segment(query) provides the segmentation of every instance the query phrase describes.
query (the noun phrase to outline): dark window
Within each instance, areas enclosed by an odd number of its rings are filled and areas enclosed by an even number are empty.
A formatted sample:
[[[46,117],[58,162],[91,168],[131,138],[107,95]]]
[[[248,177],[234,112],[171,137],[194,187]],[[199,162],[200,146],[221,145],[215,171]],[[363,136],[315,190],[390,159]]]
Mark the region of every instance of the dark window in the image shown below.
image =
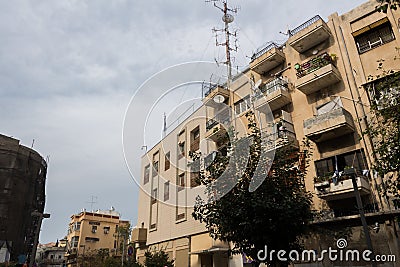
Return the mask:
[[[185,187],[185,174],[183,173],[179,175],[178,178],[178,191],[180,191],[184,189]]]
[[[150,170],[150,165],[147,165],[144,170],[144,184],[147,184],[149,182]]]
[[[199,172],[191,172],[190,186],[192,187],[196,187],[200,185],[199,180],[200,176]]]
[[[177,217],[176,220],[181,220],[185,218],[185,214],[183,213],[179,214],[175,217]]]
[[[250,95],[248,95],[242,98],[242,99],[238,101],[234,104],[235,108],[235,110],[236,114],[240,114],[246,111],[250,108]]]
[[[191,139],[190,150],[193,151],[197,151],[199,149],[200,141],[200,131],[199,127],[196,127],[195,129],[191,131]]]
[[[178,159],[179,159],[185,156],[185,142],[181,141],[183,142],[178,143]]]
[[[389,42],[395,39],[395,37],[390,24],[391,23],[387,22],[377,27],[371,29],[355,37],[355,41],[357,45],[360,54],[370,50],[374,48]]]
[[[152,191],[151,204],[155,204],[157,201],[157,193],[158,195],[157,190],[157,188],[153,189]]]
[[[97,231],[97,227],[98,226],[94,225],[92,227],[92,233],[96,233]]]
[[[104,227],[104,234],[108,234],[110,230],[110,227],[108,226],[106,227]]]
[[[165,154],[165,160],[164,169],[165,171],[169,169],[170,167],[170,152],[169,152]]]
[[[153,177],[157,176],[159,169],[159,163],[158,161],[154,161],[153,163],[153,167],[152,176]]]
[[[362,150],[359,150],[351,152],[335,156],[325,159],[317,161],[315,163],[317,174],[317,176],[332,176],[336,170],[340,172],[344,170],[346,166],[347,167],[354,167],[357,171],[361,171],[367,169],[365,156]]]
[[[169,190],[170,182],[168,181],[169,182],[165,182],[164,185],[164,201],[170,200],[169,199]]]

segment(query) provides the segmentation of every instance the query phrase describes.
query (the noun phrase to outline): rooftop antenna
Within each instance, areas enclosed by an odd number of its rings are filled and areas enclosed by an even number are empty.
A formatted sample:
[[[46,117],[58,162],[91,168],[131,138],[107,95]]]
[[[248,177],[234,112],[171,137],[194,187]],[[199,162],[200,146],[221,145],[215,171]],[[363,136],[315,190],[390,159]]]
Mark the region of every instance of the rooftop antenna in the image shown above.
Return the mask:
[[[222,6],[217,5],[217,2],[220,2],[220,0],[207,0],[204,2],[212,2],[214,6],[218,9],[223,13],[222,20],[225,25],[223,29],[219,29],[213,28],[213,32],[215,33],[216,42],[216,46],[225,46],[226,57],[226,61],[220,63],[227,65],[227,77],[228,75],[227,83],[228,89],[230,86],[230,82],[232,78],[232,73],[231,69],[232,65],[231,51],[237,51],[238,47],[236,38],[237,32],[236,30],[231,32],[228,25],[234,21],[234,17],[232,13],[236,14],[239,8],[232,8],[228,7],[228,0],[222,0]],[[218,32],[225,32],[225,42],[218,42]],[[235,37],[234,46],[235,47],[231,47],[230,40],[230,36]]]
[[[86,202],[91,204],[91,212],[93,212],[93,204],[97,203],[97,196],[93,196],[92,194],[91,199],[91,201]]]

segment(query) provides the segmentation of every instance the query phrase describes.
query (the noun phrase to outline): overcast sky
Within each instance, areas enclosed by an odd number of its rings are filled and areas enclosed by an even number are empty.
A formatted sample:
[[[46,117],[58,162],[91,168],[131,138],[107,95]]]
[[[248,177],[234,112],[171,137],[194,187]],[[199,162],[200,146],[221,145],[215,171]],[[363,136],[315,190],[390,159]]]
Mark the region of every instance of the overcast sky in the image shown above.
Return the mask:
[[[154,73],[172,65],[189,61],[223,59],[223,50],[216,48],[211,28],[222,26],[221,12],[202,0],[111,0],[46,0],[40,1],[0,0],[0,133],[20,139],[22,144],[30,146],[35,138],[34,148],[44,156],[50,156],[47,180],[47,193],[46,211],[52,216],[43,223],[40,242],[45,243],[65,237],[70,216],[84,208],[91,210],[91,196],[97,196],[97,203],[93,204],[93,209],[108,209],[113,206],[127,219],[136,225],[137,199],[138,189],[126,167],[122,150],[122,127],[124,114],[130,99],[139,86]],[[342,13],[365,1],[359,0],[288,0],[282,1],[236,0],[233,4],[241,8],[232,25],[238,29],[239,47],[235,63],[241,67],[248,63],[248,58],[257,47],[269,41],[285,42],[285,36],[279,32],[296,27],[318,13],[325,19],[333,12]]]

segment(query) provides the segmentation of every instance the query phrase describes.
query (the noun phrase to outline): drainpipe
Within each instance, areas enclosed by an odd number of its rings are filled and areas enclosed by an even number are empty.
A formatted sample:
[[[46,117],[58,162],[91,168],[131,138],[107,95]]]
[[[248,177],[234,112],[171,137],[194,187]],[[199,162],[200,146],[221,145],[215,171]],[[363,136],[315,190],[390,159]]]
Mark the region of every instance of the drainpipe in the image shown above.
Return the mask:
[[[34,262],[35,262],[36,254],[38,243],[39,237],[42,221],[45,218],[50,218],[50,214],[38,212],[39,211],[34,211],[30,214],[33,216],[34,216],[38,217],[38,221],[36,229],[35,228],[34,241],[32,251],[30,257],[29,263],[29,267],[32,267]]]

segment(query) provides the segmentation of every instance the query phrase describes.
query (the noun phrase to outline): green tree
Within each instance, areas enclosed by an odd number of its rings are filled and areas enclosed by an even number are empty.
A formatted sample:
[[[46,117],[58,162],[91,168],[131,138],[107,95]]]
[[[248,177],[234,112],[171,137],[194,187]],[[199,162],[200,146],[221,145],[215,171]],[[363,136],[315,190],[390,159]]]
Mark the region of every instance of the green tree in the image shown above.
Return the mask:
[[[397,10],[398,7],[400,7],[400,0],[378,0],[376,1],[380,4],[375,8],[379,11],[382,12],[387,13],[388,9]]]
[[[276,151],[270,171],[265,168],[263,174],[265,179],[262,183],[254,192],[250,192],[249,188],[258,164],[264,164],[266,168],[269,160],[261,158],[262,150],[266,149],[262,140],[261,133],[254,120],[254,114],[250,112],[246,115],[249,122],[250,137],[253,141],[250,147],[250,153],[246,159],[239,157],[234,160],[240,162],[247,161],[246,168],[241,177],[237,182],[233,189],[216,201],[212,201],[216,190],[212,182],[222,174],[225,170],[229,157],[220,155],[204,170],[200,171],[200,182],[206,186],[206,192],[208,199],[202,199],[198,198],[192,216],[197,220],[204,223],[212,238],[234,243],[231,253],[244,253],[254,259],[257,263],[265,262],[275,266],[287,266],[289,262],[280,262],[274,254],[272,258],[257,259],[257,254],[267,246],[269,251],[273,250],[277,251],[282,250],[288,251],[301,248],[300,236],[306,232],[308,222],[312,219],[311,204],[311,194],[305,190],[304,179],[310,155],[309,143],[305,141],[300,151],[288,145],[284,146]],[[243,149],[240,146],[244,139],[233,138],[228,144],[229,150]],[[198,160],[198,155],[192,155],[194,160]],[[231,173],[232,177],[238,173]]]
[[[400,82],[400,72],[396,72],[392,70],[386,71],[383,67],[383,62],[379,61],[378,69],[382,70],[382,74],[375,77],[370,76],[369,79],[371,82],[367,88],[369,92],[371,99],[370,103],[371,115],[369,126],[366,132],[372,139],[374,148],[375,156],[374,169],[378,172],[380,176],[385,178],[382,189],[400,200],[400,181],[398,175],[400,171]]]
[[[147,267],[173,267],[174,265],[174,260],[169,260],[168,254],[165,251],[161,250],[160,251],[156,251],[152,253],[153,252],[147,251],[145,253],[145,258],[144,265]]]

